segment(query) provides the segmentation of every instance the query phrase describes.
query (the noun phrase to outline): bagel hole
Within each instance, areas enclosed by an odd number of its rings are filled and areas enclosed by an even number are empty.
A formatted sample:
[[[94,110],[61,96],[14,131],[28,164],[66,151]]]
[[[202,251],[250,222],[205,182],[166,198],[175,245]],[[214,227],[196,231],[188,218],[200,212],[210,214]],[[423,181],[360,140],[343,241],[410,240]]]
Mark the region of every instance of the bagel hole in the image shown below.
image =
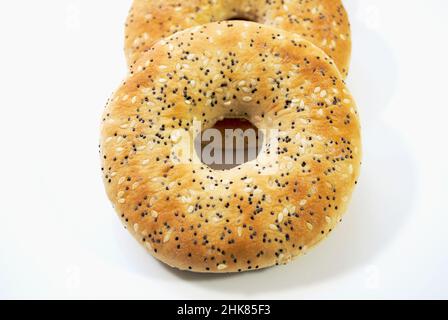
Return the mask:
[[[244,12],[240,10],[233,10],[232,14],[228,15],[231,17],[225,20],[230,21],[240,21],[257,22],[257,15],[251,12],[252,11]]]
[[[263,147],[263,133],[248,120],[240,118],[226,118],[216,122],[214,126],[208,129],[204,130],[196,142],[196,153],[203,163],[214,170],[229,170],[256,159]]]
[[[236,16],[231,18],[226,21],[241,21],[256,22],[256,20],[251,18],[238,15]]]

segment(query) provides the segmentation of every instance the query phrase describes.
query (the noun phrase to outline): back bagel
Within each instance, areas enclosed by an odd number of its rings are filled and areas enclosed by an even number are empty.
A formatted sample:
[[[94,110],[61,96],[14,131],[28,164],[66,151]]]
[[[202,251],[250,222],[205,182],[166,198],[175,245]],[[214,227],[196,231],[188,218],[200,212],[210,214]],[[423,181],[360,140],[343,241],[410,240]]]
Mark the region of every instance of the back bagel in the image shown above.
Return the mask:
[[[147,51],[155,42],[176,32],[192,27],[212,22],[236,19],[244,19],[279,28],[302,36],[324,50],[335,62],[344,77],[348,74],[351,51],[351,43],[350,26],[347,14],[340,0],[273,0],[269,1],[251,0],[191,0],[187,1],[169,0],[134,0],[126,26],[126,34],[125,49],[128,62],[131,70],[143,52]]]

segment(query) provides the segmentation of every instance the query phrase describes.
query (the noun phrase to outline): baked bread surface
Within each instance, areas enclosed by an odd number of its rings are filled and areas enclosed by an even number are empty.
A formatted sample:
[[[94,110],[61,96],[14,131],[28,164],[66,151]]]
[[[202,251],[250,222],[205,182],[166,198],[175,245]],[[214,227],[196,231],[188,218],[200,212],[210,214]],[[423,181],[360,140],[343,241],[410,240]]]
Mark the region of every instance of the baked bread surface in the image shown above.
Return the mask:
[[[355,103],[333,61],[321,49],[295,34],[251,22],[230,21],[199,26],[178,33],[157,42],[139,60],[134,74],[129,76],[109,101],[103,117],[100,148],[104,181],[108,195],[124,225],[154,257],[173,267],[198,272],[234,272],[258,269],[289,262],[326,237],[336,225],[345,211],[359,174],[361,155],[360,125]],[[224,117],[247,119],[260,129],[275,132],[274,138],[265,142],[274,148],[263,150],[257,159],[227,171],[212,170],[186,151],[198,129],[194,124],[199,122],[203,131]]]

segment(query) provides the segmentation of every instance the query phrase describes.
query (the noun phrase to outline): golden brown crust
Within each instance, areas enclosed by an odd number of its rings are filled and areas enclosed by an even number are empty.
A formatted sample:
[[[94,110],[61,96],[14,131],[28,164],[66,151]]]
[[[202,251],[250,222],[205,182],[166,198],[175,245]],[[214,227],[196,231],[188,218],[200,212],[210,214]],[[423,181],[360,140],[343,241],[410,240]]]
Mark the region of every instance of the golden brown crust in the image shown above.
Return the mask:
[[[101,136],[101,150],[103,175],[108,195],[125,225],[153,256],[176,268],[201,272],[234,272],[258,269],[288,262],[325,237],[334,227],[344,212],[359,173],[361,151],[360,128],[355,104],[332,60],[320,49],[297,35],[259,24],[235,21],[209,24],[189,29],[157,42],[141,59],[139,69],[125,81],[109,102],[104,114]],[[178,147],[188,143],[189,134],[193,135],[193,120],[201,120],[204,128],[211,127],[220,117],[237,117],[243,115],[260,129],[278,130],[277,146],[272,153],[276,160],[263,161],[268,153],[262,151],[257,161],[248,162],[229,171],[215,171],[196,161],[179,163],[173,153],[179,156]]]
[[[340,0],[272,0],[268,1],[260,0],[191,0],[187,1],[169,0],[134,0],[126,25],[126,32],[125,49],[128,62],[131,69],[143,52],[147,51],[155,41],[185,29],[207,23],[238,18],[247,19],[293,32],[302,36],[324,50],[336,63],[344,77],[348,74],[351,51],[351,41],[350,26],[347,14]]]

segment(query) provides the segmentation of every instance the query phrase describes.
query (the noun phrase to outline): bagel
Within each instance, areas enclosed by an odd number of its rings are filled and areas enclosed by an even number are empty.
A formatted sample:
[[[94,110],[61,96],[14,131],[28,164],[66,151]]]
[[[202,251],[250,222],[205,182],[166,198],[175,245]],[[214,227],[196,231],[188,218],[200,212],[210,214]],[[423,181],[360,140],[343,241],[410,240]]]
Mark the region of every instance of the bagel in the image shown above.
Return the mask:
[[[178,31],[199,25],[217,21],[241,19],[248,20],[276,27],[299,34],[324,50],[336,63],[344,77],[348,74],[351,51],[351,43],[350,26],[347,14],[340,0],[274,0],[270,1],[250,0],[191,0],[187,1],[171,0],[134,0],[126,25],[125,49],[128,63],[131,69],[143,52],[147,51],[154,42]]]
[[[298,35],[256,23],[239,21],[226,21],[195,27],[175,34],[158,42],[144,55],[141,69],[128,77],[108,102],[102,121],[100,149],[104,182],[109,197],[125,226],[154,257],[175,268],[197,272],[239,272],[288,263],[324,238],[337,224],[346,208],[359,173],[361,153],[360,127],[355,103],[334,63],[322,50]],[[219,119],[243,117],[261,130],[277,132],[273,139],[265,139],[265,146],[256,159],[227,171],[213,170],[188,154],[186,161],[178,161],[178,156],[198,134],[193,122],[200,122],[202,129],[211,128]]]

